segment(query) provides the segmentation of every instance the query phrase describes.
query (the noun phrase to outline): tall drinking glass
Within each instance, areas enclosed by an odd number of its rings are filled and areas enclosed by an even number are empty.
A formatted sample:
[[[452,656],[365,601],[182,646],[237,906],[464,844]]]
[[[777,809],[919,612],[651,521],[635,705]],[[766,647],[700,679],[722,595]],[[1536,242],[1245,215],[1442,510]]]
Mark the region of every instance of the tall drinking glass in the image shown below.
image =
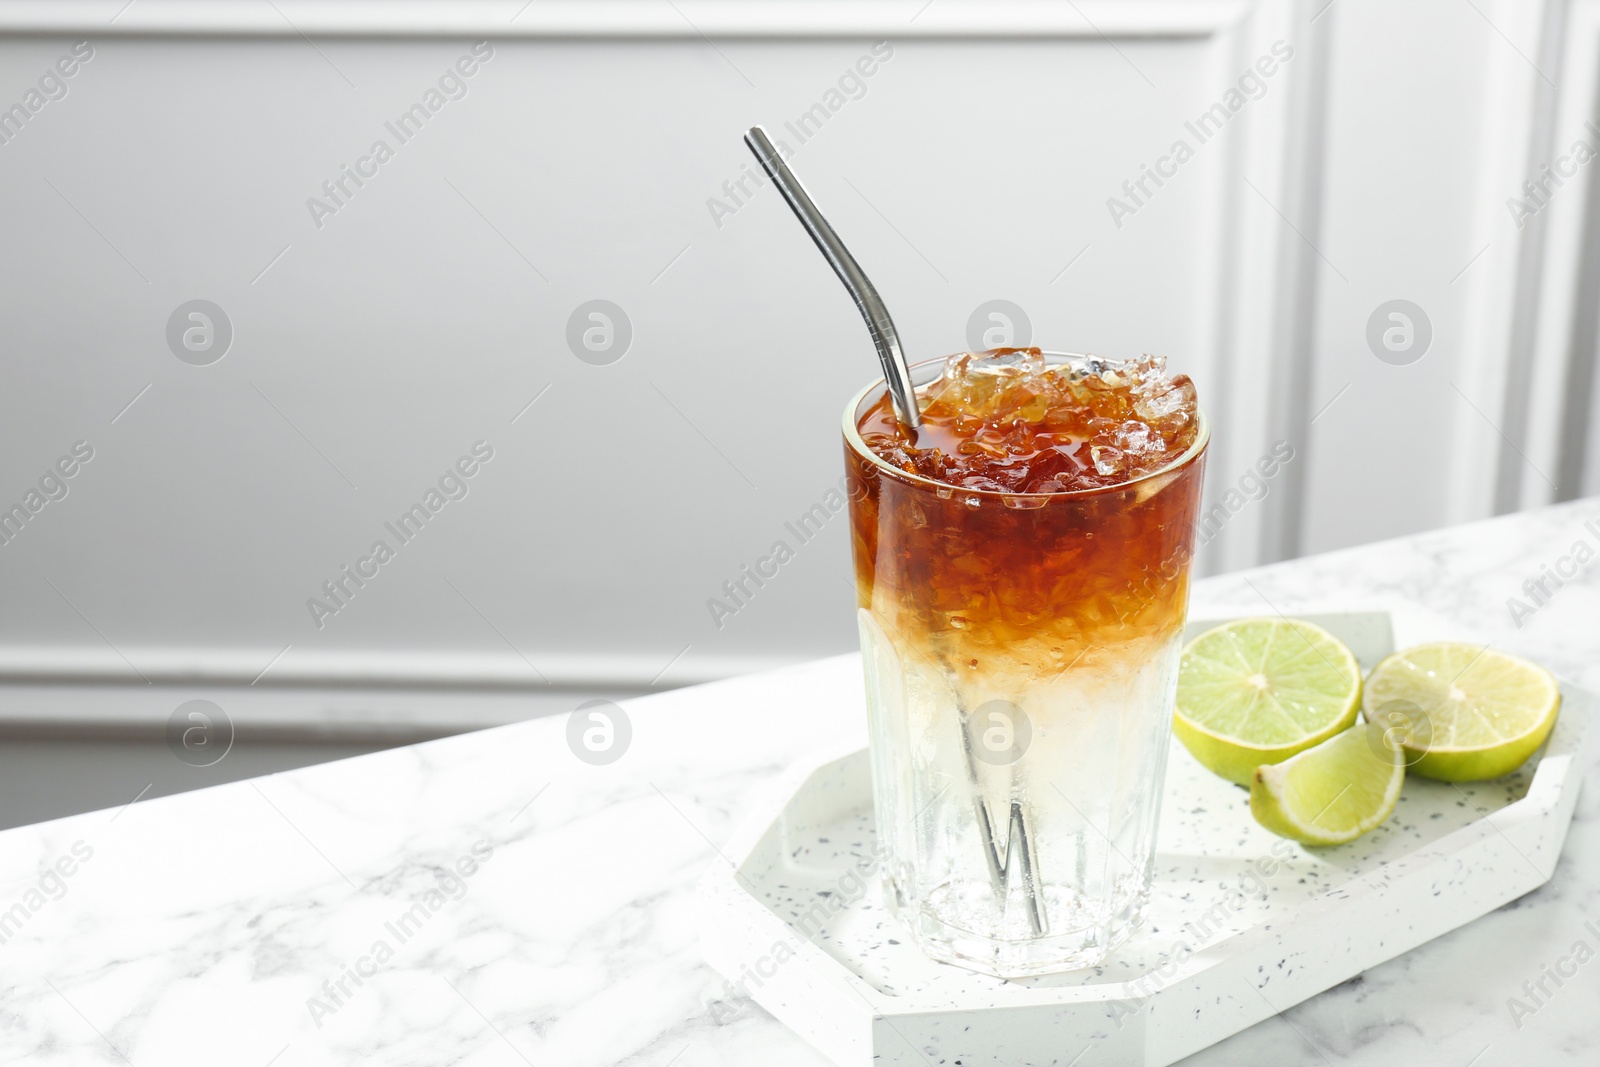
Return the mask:
[[[1006,978],[1093,966],[1133,930],[1148,895],[1208,432],[1202,414],[1193,409],[1193,443],[1159,469],[1117,484],[1076,491],[1025,493],[959,487],[910,473],[879,456],[862,440],[861,421],[885,394],[881,380],[852,399],[844,414],[845,458],[852,479],[851,526],[867,696],[875,806],[888,902],[928,956]],[[1084,356],[1045,354],[1052,371],[1092,376],[1112,364]],[[912,368],[919,387],[939,378],[943,360]]]

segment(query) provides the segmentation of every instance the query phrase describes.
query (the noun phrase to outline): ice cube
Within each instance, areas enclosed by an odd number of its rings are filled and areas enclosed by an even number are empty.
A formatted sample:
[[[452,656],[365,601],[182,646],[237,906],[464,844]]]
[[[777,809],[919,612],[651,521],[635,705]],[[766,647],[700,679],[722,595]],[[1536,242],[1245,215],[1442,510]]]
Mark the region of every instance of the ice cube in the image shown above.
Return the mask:
[[[1155,421],[1166,417],[1180,410],[1184,405],[1186,399],[1183,390],[1168,383],[1168,387],[1161,391],[1142,395],[1134,403],[1134,410],[1142,418],[1148,421]]]
[[[961,382],[980,377],[1031,375],[1042,373],[1047,365],[1039,348],[1001,348],[975,352],[958,352],[947,357],[942,375],[947,382]]]
[[[1117,446],[1123,451],[1135,457],[1148,453],[1162,451],[1165,446],[1161,436],[1144,423],[1129,419],[1119,427],[1116,433]]]
[[[1041,351],[1036,348],[1023,349],[993,349],[975,353],[957,353],[947,358],[941,378],[926,390],[930,400],[983,422],[1005,414],[1009,405],[1026,404],[1034,399],[1033,393],[1025,387],[1037,382],[1041,389],[1045,387],[1047,367]]]
[[[1124,457],[1121,451],[1114,447],[1097,445],[1091,447],[1090,452],[1096,470],[1100,475],[1108,477],[1116,475],[1122,470],[1124,463]]]
[[[970,357],[967,367],[968,373],[1007,373],[1031,375],[1043,372],[1047,366],[1041,349],[1034,347],[1024,348],[999,348],[964,354]]]
[[[1161,380],[1165,378],[1166,358],[1162,356],[1145,353],[1137,359],[1129,361],[1129,373],[1136,381],[1141,382]]]

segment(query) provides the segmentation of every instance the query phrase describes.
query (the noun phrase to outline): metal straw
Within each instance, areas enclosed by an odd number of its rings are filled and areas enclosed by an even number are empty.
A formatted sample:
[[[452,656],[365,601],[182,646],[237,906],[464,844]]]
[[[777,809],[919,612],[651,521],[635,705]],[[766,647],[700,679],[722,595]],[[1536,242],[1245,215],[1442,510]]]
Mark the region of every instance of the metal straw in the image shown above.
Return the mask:
[[[1012,858],[1015,854],[1027,905],[1029,923],[1035,937],[1048,933],[1048,921],[1043,905],[1038,874],[1037,843],[1030,829],[1026,805],[1019,798],[1009,801],[1006,844],[1003,852],[999,847],[995,821],[985,797],[972,745],[972,716],[964,711],[959,714],[963,755],[972,796],[975,822],[978,828],[991,881],[1003,908],[1009,892]]]
[[[898,420],[906,427],[916,429],[921,421],[909,368],[889,312],[872,284],[830,224],[816,206],[801,183],[784,162],[760,125],[750,128],[744,136],[745,142],[851,295],[867,325],[879,357]]]

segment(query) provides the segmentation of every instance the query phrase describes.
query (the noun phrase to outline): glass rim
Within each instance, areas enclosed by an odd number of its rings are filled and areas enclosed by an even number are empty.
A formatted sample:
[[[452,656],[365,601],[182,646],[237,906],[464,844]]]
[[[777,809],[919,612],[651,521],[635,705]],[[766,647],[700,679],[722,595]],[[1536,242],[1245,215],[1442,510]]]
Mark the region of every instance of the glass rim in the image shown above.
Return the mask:
[[[880,472],[910,485],[993,498],[1031,498],[1062,499],[1083,498],[1122,491],[1153,479],[1168,475],[1195,461],[1209,445],[1209,422],[1200,404],[1196,404],[1197,435],[1189,448],[1159,469],[1129,480],[1109,485],[1082,489],[1032,493],[964,487],[914,474],[890,464],[865,444],[856,425],[856,414],[864,400],[877,389],[887,389],[886,379],[880,377],[855,394],[848,403],[843,416],[844,437],[851,450],[877,468]],[[1083,353],[1040,350],[1045,357],[1068,358],[1105,358]],[[937,363],[942,365],[949,357],[936,357],[910,365],[912,371]]]

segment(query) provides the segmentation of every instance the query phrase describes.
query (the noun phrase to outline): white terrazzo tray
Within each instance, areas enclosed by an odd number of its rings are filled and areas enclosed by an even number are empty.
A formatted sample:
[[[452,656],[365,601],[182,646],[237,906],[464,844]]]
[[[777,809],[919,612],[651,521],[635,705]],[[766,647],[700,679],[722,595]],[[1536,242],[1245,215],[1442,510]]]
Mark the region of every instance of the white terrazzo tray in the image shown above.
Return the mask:
[[[1517,773],[1502,779],[1459,786],[1409,777],[1396,812],[1384,826],[1347,846],[1310,851],[1267,833],[1249,815],[1247,792],[1209,773],[1174,740],[1166,783],[1151,900],[1143,927],[1100,968],[1008,982],[928,960],[886,912],[879,887],[867,752],[862,750],[815,758],[791,769],[766,806],[755,811],[702,884],[702,945],[708,960],[724,977],[842,1066],[925,1067],[929,1064],[1046,1065],[1128,1064],[1163,1067],[1497,908],[1548,881],[1558,860],[1587,760],[1595,697],[1563,681],[1563,708],[1547,745]],[[1388,614],[1305,615],[1349,643],[1365,670],[1394,647]],[[1450,636],[1406,630],[1404,645]]]

